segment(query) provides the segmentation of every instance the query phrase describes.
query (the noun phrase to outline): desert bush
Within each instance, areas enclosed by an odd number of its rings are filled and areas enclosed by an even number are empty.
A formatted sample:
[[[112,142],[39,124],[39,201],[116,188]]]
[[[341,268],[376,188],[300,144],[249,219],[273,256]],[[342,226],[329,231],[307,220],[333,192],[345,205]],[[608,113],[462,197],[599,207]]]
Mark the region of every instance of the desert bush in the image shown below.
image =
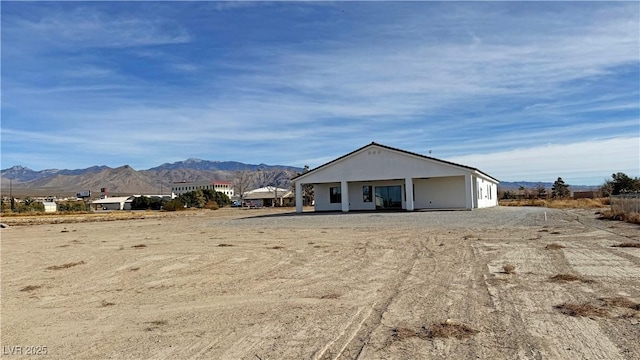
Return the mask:
[[[545,249],[550,250],[558,250],[564,248],[565,248],[565,246],[555,243],[550,244],[546,245]]]
[[[581,276],[570,274],[558,274],[553,276],[552,277],[551,275],[550,280],[556,282],[572,282],[574,281],[586,283],[591,283],[595,281],[588,279],[586,279]]]
[[[579,304],[573,303],[565,303],[560,304],[553,307],[557,309],[562,313],[566,315],[577,317],[593,317],[595,316],[602,317],[607,315],[607,309],[603,308],[592,305],[588,303]]]
[[[205,209],[214,210],[218,210],[219,208],[218,204],[217,202],[213,200],[209,200],[205,205],[204,207]]]
[[[75,201],[69,201],[65,202],[62,202],[57,204],[58,211],[65,212],[82,212],[90,210],[88,205],[83,202]]]
[[[433,324],[427,328],[423,327],[423,331],[427,338],[449,338],[453,337],[457,339],[462,339],[474,335],[480,331],[463,324],[456,324],[447,319],[447,321],[440,323]]]
[[[623,221],[636,224],[640,224],[640,214],[635,212],[626,213],[622,211],[616,211],[607,210],[599,212],[598,218],[604,220],[610,220]]]
[[[503,269],[504,273],[508,274],[512,274],[515,273],[515,265],[511,264],[505,264],[504,266],[503,264]]]
[[[184,205],[180,199],[176,198],[165,203],[163,207],[163,210],[168,211],[180,211],[185,209]]]
[[[628,248],[640,248],[640,243],[626,242],[627,243],[622,243],[614,245],[610,245],[613,247]]]

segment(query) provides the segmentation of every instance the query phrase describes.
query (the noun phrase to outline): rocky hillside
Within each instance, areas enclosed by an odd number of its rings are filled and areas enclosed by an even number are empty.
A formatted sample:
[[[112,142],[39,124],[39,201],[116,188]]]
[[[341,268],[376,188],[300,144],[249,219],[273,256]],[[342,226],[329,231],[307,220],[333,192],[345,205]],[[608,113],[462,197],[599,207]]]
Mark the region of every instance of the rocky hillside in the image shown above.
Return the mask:
[[[235,162],[225,162],[190,159],[189,160],[163,165],[146,170],[136,170],[127,165],[116,168],[112,168],[105,166],[94,166],[86,169],[68,170],[51,169],[35,171],[22,166],[15,166],[1,171],[1,194],[6,197],[11,192],[15,196],[45,196],[49,195],[64,196],[73,195],[79,191],[89,190],[94,194],[99,194],[101,188],[107,188],[109,194],[169,194],[172,183],[183,181],[191,182],[213,180],[233,180],[235,170],[247,170],[251,171],[283,169],[293,173],[302,170],[297,168],[288,166],[254,165]]]

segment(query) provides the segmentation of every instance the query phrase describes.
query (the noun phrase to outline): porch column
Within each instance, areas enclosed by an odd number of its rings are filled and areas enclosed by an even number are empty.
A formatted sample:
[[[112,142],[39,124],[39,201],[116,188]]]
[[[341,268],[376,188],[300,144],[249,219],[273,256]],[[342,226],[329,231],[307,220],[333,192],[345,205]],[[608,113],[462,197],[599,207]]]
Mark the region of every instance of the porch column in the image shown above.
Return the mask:
[[[476,196],[474,189],[473,182],[473,178],[471,174],[467,174],[466,176],[465,174],[465,207],[471,211],[474,207],[474,200]]]
[[[303,209],[303,203],[302,184],[299,182],[295,182],[295,186],[296,206],[296,212],[298,213],[302,213]]]
[[[406,210],[409,211],[413,211],[414,209],[414,200],[413,187],[413,183],[412,178],[409,177],[405,179],[405,183],[406,203]]]
[[[349,201],[348,186],[348,182],[346,181],[341,181],[341,199],[342,211],[345,212],[349,212]]]

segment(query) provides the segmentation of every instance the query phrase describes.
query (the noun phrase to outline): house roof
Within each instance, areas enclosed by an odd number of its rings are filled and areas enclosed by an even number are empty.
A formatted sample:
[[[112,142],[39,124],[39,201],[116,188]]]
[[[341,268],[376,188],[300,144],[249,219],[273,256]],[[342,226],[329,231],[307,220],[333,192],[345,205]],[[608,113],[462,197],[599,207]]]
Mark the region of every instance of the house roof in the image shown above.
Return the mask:
[[[287,198],[292,196],[292,192],[288,189],[280,188],[268,187],[264,187],[249,191],[244,194],[244,199],[258,199],[273,198],[275,195],[275,190],[277,190],[278,197]]]
[[[453,166],[464,168],[473,171],[477,172],[499,183],[499,180],[479,170],[479,169],[464,165],[459,164],[452,162],[435,158],[412,152],[388,146],[374,142],[372,142],[364,146],[342,156],[324,164],[317,167],[305,173],[300,174],[292,178],[291,180],[295,180],[301,177],[306,176],[319,170],[327,167],[367,148],[367,147],[376,146],[389,150],[434,161]]]

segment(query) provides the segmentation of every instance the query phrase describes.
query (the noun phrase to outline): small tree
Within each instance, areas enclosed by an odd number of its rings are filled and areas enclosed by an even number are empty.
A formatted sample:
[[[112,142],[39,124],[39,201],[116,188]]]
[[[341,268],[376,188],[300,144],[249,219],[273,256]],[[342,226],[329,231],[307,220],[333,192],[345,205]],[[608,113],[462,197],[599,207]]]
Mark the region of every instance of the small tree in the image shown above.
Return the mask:
[[[552,197],[556,199],[565,198],[569,197],[570,195],[569,186],[565,184],[565,183],[561,177],[558,177],[556,181],[554,183],[552,187]]]
[[[547,196],[547,191],[543,183],[538,183],[534,189],[533,188],[534,192],[536,198],[546,198]]]
[[[232,182],[234,187],[234,193],[240,197],[241,203],[244,203],[244,194],[250,190],[251,184],[251,173],[246,169],[242,169],[244,170],[239,170],[234,173]]]
[[[612,190],[611,195],[617,195],[623,193],[633,192],[640,191],[640,178],[632,178],[621,172],[617,172],[619,173],[612,174]]]

